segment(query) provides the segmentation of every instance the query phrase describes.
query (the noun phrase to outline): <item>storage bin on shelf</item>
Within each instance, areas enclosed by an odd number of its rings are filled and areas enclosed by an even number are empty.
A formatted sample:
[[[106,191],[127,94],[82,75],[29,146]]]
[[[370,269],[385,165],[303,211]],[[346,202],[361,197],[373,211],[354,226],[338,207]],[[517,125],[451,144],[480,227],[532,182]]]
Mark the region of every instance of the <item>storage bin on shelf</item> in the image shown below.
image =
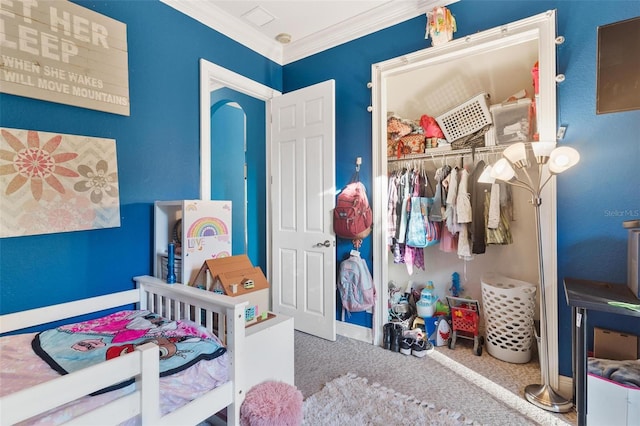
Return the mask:
[[[524,142],[531,141],[533,138],[535,123],[533,112],[531,99],[525,98],[512,102],[500,104],[492,105],[490,109],[494,124],[496,144],[505,144],[517,142]]]
[[[533,333],[536,286],[530,283],[510,278],[494,273],[484,273],[481,279],[481,285],[486,327],[486,345],[488,353],[496,358],[513,363],[527,363],[531,358],[531,352],[534,340]]]
[[[436,117],[435,118],[443,133],[447,141],[451,143],[466,136],[470,135],[481,130],[487,126],[492,124],[492,116],[488,104],[489,95],[485,93],[481,93],[460,105]]]

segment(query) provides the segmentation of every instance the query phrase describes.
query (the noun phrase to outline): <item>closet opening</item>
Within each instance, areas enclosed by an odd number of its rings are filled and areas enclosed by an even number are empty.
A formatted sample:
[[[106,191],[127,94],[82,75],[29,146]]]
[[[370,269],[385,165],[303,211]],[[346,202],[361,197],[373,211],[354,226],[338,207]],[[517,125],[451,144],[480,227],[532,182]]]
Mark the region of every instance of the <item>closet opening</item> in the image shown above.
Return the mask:
[[[451,240],[409,251],[409,261],[403,258],[403,248],[393,236],[397,229],[390,222],[397,217],[389,209],[394,179],[417,182],[425,191],[415,193],[438,202],[445,202],[444,195],[436,201],[436,189],[443,186],[442,178],[452,170],[466,173],[468,186],[476,183],[485,165],[495,163],[505,148],[515,141],[525,142],[528,146],[537,140],[555,141],[556,117],[555,56],[555,10],[407,55],[372,65],[372,73],[374,193],[385,195],[374,200],[374,216],[378,218],[374,226],[373,240],[374,262],[374,281],[380,290],[380,306],[390,306],[389,287],[418,290],[433,282],[436,296],[443,301],[451,292],[453,273],[459,274],[459,282],[465,296],[480,302],[481,334],[484,328],[481,283],[483,274],[494,273],[539,286],[534,208],[530,204],[531,197],[528,192],[505,185],[499,193],[512,201],[508,223],[510,238],[508,244],[503,235],[493,235],[477,253],[471,246],[471,255],[460,254],[451,247]],[[493,125],[484,137],[482,143],[472,148],[433,144],[422,134],[422,146],[415,147],[410,139],[405,141],[405,151],[390,143],[389,119],[395,117],[403,124],[419,126],[426,117],[435,119],[480,95],[487,98],[487,106],[497,108],[516,98],[535,105],[535,112],[532,130],[515,123],[506,123],[501,130],[514,124],[513,132],[498,132]],[[555,181],[544,189],[541,216],[543,240],[542,244],[547,300],[549,368],[551,385],[558,388],[556,224]],[[391,320],[388,311],[381,308],[377,321],[381,325]],[[381,344],[383,335],[380,331],[373,342]],[[535,315],[538,319],[539,303],[536,299]],[[534,86],[534,69],[539,78]],[[570,377],[564,385],[571,386]],[[524,132],[524,138],[517,132]]]

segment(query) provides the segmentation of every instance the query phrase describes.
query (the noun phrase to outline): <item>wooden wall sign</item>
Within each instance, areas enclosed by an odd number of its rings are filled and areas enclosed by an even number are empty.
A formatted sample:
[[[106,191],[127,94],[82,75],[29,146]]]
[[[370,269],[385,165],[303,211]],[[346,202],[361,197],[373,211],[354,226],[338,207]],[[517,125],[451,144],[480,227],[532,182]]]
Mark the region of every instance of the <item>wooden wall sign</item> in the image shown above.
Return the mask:
[[[128,79],[128,61],[126,25],[122,23],[65,0],[36,1],[22,0],[0,1],[0,92],[124,115],[130,115]]]

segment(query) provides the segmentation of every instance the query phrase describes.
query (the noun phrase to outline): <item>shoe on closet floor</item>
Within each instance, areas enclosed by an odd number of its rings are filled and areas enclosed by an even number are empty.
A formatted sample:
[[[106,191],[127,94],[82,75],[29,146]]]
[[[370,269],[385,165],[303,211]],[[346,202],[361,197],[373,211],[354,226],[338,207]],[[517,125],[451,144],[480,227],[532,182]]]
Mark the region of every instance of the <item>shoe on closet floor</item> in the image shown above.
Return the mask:
[[[415,356],[420,358],[425,356],[428,354],[433,353],[435,349],[432,343],[428,340],[418,340],[413,343],[411,350],[411,354]]]
[[[383,327],[383,348],[389,350],[391,349],[391,345],[393,336],[394,323],[386,323]]]
[[[403,327],[397,323],[393,323],[393,328],[391,331],[391,341],[390,350],[394,352],[399,352],[403,337]]]
[[[413,337],[409,336],[405,336],[402,340],[400,347],[400,352],[405,355],[410,355],[412,352],[412,348],[414,345],[416,341]]]

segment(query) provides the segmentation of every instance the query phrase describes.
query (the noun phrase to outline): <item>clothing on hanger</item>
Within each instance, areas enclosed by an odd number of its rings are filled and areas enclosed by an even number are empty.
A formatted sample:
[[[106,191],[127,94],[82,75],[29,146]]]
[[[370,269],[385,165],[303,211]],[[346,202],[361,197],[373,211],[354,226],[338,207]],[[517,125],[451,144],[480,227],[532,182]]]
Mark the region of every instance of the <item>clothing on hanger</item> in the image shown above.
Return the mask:
[[[473,218],[470,229],[472,245],[472,254],[482,254],[486,252],[486,235],[485,212],[485,202],[486,196],[490,194],[491,184],[479,182],[478,180],[485,167],[485,162],[479,159],[470,175],[470,196],[472,208],[472,216]]]
[[[500,185],[497,183],[492,183],[491,188],[487,218],[487,229],[495,229],[499,226],[500,220]]]
[[[472,212],[470,199],[470,195],[468,189],[469,172],[463,168],[460,173],[458,189],[456,201],[456,210],[458,218],[457,223],[461,224],[466,223],[470,223],[472,220]]]
[[[494,228],[487,227],[486,232],[486,241],[487,245],[505,245],[513,243],[512,234],[510,230],[510,223],[509,216],[510,208],[508,198],[504,196],[505,204],[498,202],[499,215],[498,225]],[[487,217],[487,224],[488,222],[488,218],[491,213],[491,201],[494,197],[492,189],[492,193],[487,195],[488,199],[485,205],[485,217]],[[496,188],[500,193],[507,192],[507,188],[503,188],[503,186],[509,186],[504,183],[494,183],[492,186]],[[495,198],[500,198],[499,195]]]

